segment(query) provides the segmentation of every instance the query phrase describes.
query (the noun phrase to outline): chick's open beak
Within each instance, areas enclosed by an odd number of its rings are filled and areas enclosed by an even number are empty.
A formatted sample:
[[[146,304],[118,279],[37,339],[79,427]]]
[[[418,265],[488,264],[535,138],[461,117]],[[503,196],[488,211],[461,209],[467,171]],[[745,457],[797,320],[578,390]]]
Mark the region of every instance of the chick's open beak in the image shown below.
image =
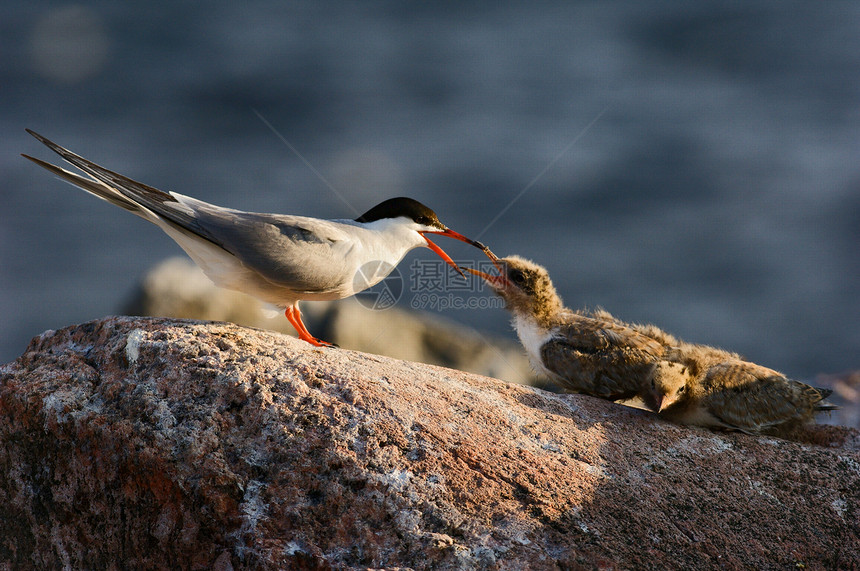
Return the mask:
[[[465,268],[465,270],[484,279],[489,285],[495,289],[504,289],[510,283],[504,275],[493,276],[479,270],[471,268]]]
[[[493,288],[498,290],[503,289],[512,284],[506,277],[506,269],[503,262],[486,246],[480,245],[481,248],[487,256],[493,263],[500,273],[498,276],[493,276],[482,271],[470,268],[466,268],[467,271],[482,278]]]

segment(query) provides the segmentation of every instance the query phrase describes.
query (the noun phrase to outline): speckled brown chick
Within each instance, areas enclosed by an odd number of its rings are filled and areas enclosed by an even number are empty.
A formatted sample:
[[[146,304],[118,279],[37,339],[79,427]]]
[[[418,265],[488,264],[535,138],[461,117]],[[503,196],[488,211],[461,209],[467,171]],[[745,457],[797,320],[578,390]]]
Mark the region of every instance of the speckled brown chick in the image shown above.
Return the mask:
[[[568,390],[611,400],[627,399],[638,395],[650,381],[653,369],[667,348],[659,338],[660,330],[639,331],[632,326],[615,319],[605,311],[578,312],[565,308],[545,268],[521,257],[513,256],[499,259],[489,253],[501,274],[495,277],[476,270],[468,270],[483,278],[505,302],[513,317],[512,324],[535,369]],[[667,339],[675,339],[663,333]]]
[[[655,367],[651,386],[642,396],[645,403],[663,417],[676,423],[739,431],[754,434],[779,434],[793,430],[812,421],[816,412],[832,410],[837,407],[823,400],[833,391],[818,388],[787,378],[777,371],[736,358],[705,366],[697,358],[697,345],[679,349],[685,356],[685,363],[663,361]]]
[[[586,313],[565,308],[545,268],[516,255],[500,259],[485,249],[501,274],[493,276],[474,270],[468,271],[482,277],[505,302],[513,317],[512,323],[535,369],[569,390],[612,400],[640,397],[647,407],[675,423],[747,432],[778,434],[810,422],[817,412],[836,409],[834,405],[823,401],[832,391],[816,388],[787,378],[777,371],[746,361],[738,354],[709,346],[686,343],[654,326],[624,323],[603,310]]]

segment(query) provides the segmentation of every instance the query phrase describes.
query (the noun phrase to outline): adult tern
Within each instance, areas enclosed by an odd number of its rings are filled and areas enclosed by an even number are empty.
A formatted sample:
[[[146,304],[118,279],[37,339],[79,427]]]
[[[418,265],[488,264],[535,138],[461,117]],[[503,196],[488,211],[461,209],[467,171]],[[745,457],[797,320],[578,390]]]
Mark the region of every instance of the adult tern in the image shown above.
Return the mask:
[[[216,206],[175,192],[164,192],[107,169],[80,156],[28,129],[30,134],[90,177],[84,177],[29,155],[23,156],[63,179],[99,198],[124,209],[158,226],[184,250],[216,285],[243,292],[282,308],[301,339],[317,346],[332,345],[311,335],[302,321],[298,303],[302,300],[333,300],[349,297],[374,285],[386,277],[411,249],[427,246],[459,272],[463,273],[447,254],[426,236],[432,234],[453,238],[485,250],[484,246],[446,227],[433,210],[411,198],[399,197],[384,201],[354,220],[326,220],[302,216],[248,212]]]

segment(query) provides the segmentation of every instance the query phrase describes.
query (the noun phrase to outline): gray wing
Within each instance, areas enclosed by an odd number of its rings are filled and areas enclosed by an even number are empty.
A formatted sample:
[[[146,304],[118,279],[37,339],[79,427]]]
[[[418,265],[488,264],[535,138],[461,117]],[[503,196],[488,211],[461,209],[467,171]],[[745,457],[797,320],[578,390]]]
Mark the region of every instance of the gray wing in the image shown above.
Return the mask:
[[[631,398],[639,394],[664,349],[660,343],[614,320],[589,318],[577,314],[560,329],[560,335],[544,345],[540,353],[545,367],[559,377],[566,387],[574,391],[612,400]]]
[[[351,269],[345,265],[343,252],[348,252],[351,242],[338,223],[295,216],[247,213],[222,209],[180,197],[183,203],[191,205],[195,212],[195,223],[221,247],[234,255],[245,266],[252,269],[273,284],[284,286],[299,292],[320,293],[333,291],[343,285],[344,277]]]

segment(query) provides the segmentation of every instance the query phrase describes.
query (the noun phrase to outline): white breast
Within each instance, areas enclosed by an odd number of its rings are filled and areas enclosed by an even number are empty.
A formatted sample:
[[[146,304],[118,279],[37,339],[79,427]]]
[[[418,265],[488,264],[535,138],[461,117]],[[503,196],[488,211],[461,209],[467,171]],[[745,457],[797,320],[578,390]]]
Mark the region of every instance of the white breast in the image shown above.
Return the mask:
[[[533,367],[536,371],[552,378],[556,376],[544,366],[541,356],[541,348],[552,336],[548,330],[538,325],[532,317],[515,314],[512,323]]]

